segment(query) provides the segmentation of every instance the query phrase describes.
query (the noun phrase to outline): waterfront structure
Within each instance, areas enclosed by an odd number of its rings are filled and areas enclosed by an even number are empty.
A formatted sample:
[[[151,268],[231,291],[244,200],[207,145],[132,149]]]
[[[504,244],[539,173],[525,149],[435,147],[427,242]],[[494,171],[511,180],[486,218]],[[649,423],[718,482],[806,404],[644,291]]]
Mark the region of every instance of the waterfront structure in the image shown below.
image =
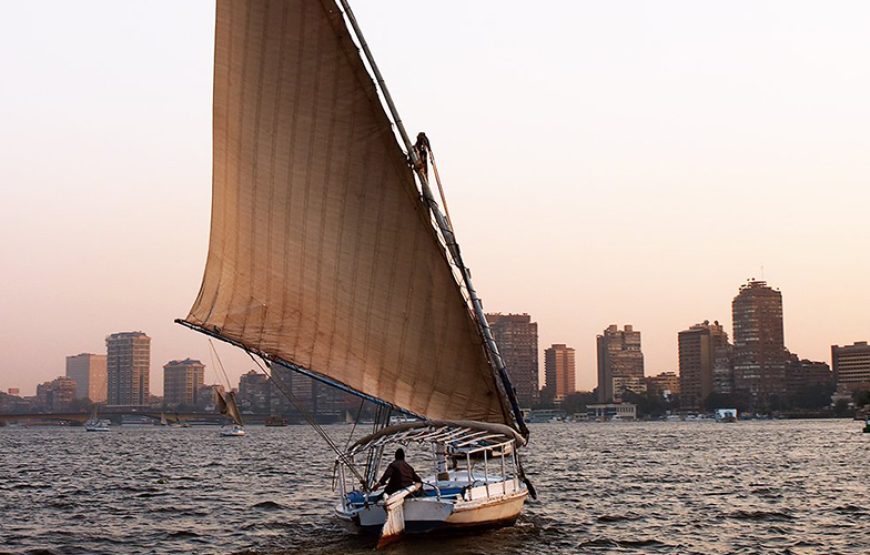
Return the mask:
[[[37,385],[37,401],[40,407],[44,409],[55,411],[68,408],[69,404],[76,398],[77,385],[75,381],[65,376],[61,376],[52,381]]]
[[[795,354],[791,353],[787,353],[788,358],[786,368],[786,390],[789,396],[793,396],[814,387],[825,387],[830,386],[833,382],[832,372],[828,364],[824,362],[801,359]]]
[[[587,405],[587,418],[600,421],[623,420],[636,420],[637,412],[636,414],[637,406],[630,403],[607,403],[605,404],[593,404]]]
[[[539,369],[538,356],[538,330],[537,323],[531,321],[531,317],[527,314],[513,314],[489,313],[485,317],[489,323],[512,383],[516,389],[517,399],[521,407],[530,407],[537,403],[539,384],[538,373]]]
[[[549,348],[545,350],[545,396],[549,402],[560,404],[566,396],[576,391],[575,378],[575,349],[564,344],[554,344]]]
[[[679,362],[680,374],[680,403],[683,408],[696,410],[702,408],[706,399],[715,389],[714,373],[718,365],[721,371],[723,354],[728,352],[728,337],[722,326],[716,320],[712,324],[706,320],[702,323],[693,325],[678,333]]]
[[[185,404],[191,406],[196,405],[199,390],[204,387],[204,365],[198,360],[187,358],[183,360],[173,360],[163,366],[164,372],[164,403],[169,406]]]
[[[76,382],[76,398],[89,400],[94,403],[105,403],[107,399],[107,356],[103,354],[80,353],[80,354],[66,357],[66,376]]]
[[[623,330],[619,330],[616,325],[609,325],[597,339],[598,387],[597,394],[599,402],[604,403],[619,399],[623,388],[628,388],[636,393],[641,393],[645,392],[644,371],[644,362],[641,346],[641,335],[639,331],[634,330],[632,325],[625,325]],[[640,389],[640,384],[644,384],[644,389]]]
[[[784,397],[786,391],[785,382],[786,351],[784,345],[782,297],[780,292],[771,288],[763,281],[750,280],[740,288],[732,303],[733,329],[733,354],[734,386],[735,392],[748,395],[753,408],[767,408],[775,399]]]
[[[850,345],[841,346],[832,345],[831,350],[832,356],[833,376],[838,389],[849,391],[865,388],[870,389],[870,346],[867,341],[860,341]]]
[[[238,404],[242,410],[257,413],[267,413],[269,410],[270,386],[269,380],[267,376],[252,369],[248,372],[240,377],[238,391]]]
[[[148,404],[150,399],[150,346],[151,338],[141,331],[110,334],[106,339],[107,349],[107,375],[108,389],[107,400],[109,405],[135,405],[142,406]]]
[[[655,391],[662,395],[669,397],[673,395],[679,395],[681,390],[680,387],[680,376],[674,372],[662,372],[655,376],[650,376],[645,378],[646,385],[648,391]]]

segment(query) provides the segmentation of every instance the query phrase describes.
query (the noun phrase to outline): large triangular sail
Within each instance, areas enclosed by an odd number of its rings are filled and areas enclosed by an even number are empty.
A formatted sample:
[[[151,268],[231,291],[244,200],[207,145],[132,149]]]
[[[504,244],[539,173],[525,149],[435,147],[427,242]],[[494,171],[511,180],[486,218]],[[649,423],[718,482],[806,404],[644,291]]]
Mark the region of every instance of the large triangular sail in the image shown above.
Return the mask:
[[[217,6],[213,135],[213,196],[210,247],[201,291],[184,323],[280,361],[286,362],[393,405],[430,418],[451,418],[513,424],[486,353],[482,338],[415,185],[413,174],[338,9],[331,0],[220,0]]]

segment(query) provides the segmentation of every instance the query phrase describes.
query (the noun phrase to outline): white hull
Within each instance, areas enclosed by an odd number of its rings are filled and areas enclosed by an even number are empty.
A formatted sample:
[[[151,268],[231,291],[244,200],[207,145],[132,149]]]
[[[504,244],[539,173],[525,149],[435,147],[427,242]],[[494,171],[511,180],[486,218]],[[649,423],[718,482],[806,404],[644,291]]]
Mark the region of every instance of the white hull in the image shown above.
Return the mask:
[[[446,522],[447,526],[459,527],[502,524],[510,523],[516,520],[521,512],[528,494],[526,489],[500,498],[458,504]]]
[[[409,533],[423,533],[435,530],[446,530],[458,528],[493,526],[511,524],[519,517],[528,494],[527,489],[515,479],[503,481],[491,481],[488,496],[485,485],[472,488],[462,498],[454,497],[443,497],[439,500],[436,496],[406,498],[403,506],[405,531]],[[386,512],[382,501],[367,506],[349,507],[339,504],[335,507],[335,514],[349,530],[356,532],[380,533],[386,519]]]
[[[246,435],[245,430],[241,426],[235,425],[228,428],[221,429],[220,434],[223,437],[241,437]]]
[[[88,432],[110,432],[110,422],[107,420],[101,420],[89,419],[85,424],[85,430]]]

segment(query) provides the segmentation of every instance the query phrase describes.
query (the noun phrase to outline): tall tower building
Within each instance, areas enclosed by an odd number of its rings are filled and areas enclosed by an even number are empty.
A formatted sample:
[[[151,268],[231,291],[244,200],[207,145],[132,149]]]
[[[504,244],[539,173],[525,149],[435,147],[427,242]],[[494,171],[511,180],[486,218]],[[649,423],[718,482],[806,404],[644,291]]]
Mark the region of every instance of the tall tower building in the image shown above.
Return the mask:
[[[529,314],[504,314],[486,314],[486,319],[490,326],[516,392],[519,404],[523,407],[530,407],[536,403],[539,387],[538,368],[538,342],[537,323],[531,321]]]
[[[108,405],[143,405],[147,404],[150,391],[150,337],[140,331],[138,332],[125,332],[112,334],[106,338],[107,349]]]
[[[66,357],[66,376],[76,382],[76,390],[75,397],[81,399],[88,399],[94,403],[105,403],[107,399],[107,355],[83,353],[82,354]]]
[[[840,347],[836,345],[831,347],[832,354],[833,376],[837,388],[847,391],[851,391],[870,384],[870,345],[864,340],[853,344]]]
[[[641,347],[641,336],[639,331],[635,331],[631,325],[625,325],[623,330],[619,330],[616,325],[610,325],[602,334],[597,336],[598,382],[597,394],[599,402],[605,403],[620,399],[621,389],[627,389],[639,393],[645,391],[646,387],[644,379],[644,362]]]
[[[549,400],[558,404],[562,402],[566,396],[576,391],[575,376],[575,349],[563,344],[554,344],[549,348],[545,350],[545,377],[546,381],[545,392]]]
[[[684,408],[700,409],[709,395],[716,390],[717,381],[722,381],[717,372],[723,365],[722,361],[723,353],[727,358],[728,348],[728,335],[717,321],[712,324],[706,321],[678,333],[681,403]]]
[[[784,398],[786,390],[785,383],[786,352],[784,345],[782,296],[779,291],[771,288],[763,281],[750,280],[741,287],[732,304],[733,326],[733,352],[734,388],[736,392],[748,394],[753,407],[759,408],[768,407],[773,397]]]
[[[168,405],[177,405],[182,404],[194,406],[197,402],[199,390],[204,387],[204,366],[200,361],[188,358],[183,360],[174,360],[164,365],[164,402]]]

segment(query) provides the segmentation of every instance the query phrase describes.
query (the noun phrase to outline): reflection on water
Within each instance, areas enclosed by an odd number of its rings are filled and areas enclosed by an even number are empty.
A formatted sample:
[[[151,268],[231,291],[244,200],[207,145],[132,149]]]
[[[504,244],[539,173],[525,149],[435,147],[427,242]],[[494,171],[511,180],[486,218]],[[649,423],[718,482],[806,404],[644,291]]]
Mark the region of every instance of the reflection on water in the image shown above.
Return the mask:
[[[861,434],[858,423],[850,421],[774,421],[770,422],[561,424],[532,425],[532,447],[526,451],[526,465],[539,493],[516,526],[475,534],[417,538],[397,544],[389,553],[416,555],[437,550],[446,553],[743,553],[870,553],[870,502],[867,466],[870,459],[870,434]],[[0,552],[27,553],[45,549],[55,553],[371,553],[373,540],[347,535],[331,518],[332,455],[312,430],[300,425],[283,428],[251,428],[245,438],[219,438],[215,428],[116,427],[110,434],[89,434],[80,428],[0,428]],[[331,426],[330,432],[343,441],[351,427]]]

